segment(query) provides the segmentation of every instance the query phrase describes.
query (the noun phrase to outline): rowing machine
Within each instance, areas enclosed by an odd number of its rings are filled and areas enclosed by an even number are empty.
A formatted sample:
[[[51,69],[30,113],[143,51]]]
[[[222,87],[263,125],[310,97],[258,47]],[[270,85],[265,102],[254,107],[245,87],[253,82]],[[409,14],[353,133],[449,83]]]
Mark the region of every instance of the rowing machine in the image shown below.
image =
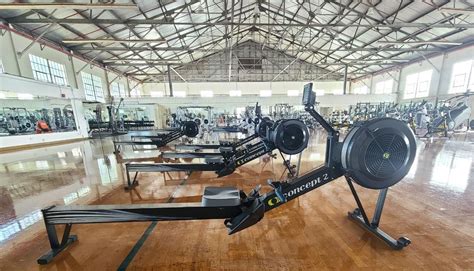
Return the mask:
[[[180,127],[172,130],[168,131],[161,132],[156,135],[150,136],[132,136],[130,141],[114,141],[114,152],[117,156],[120,152],[122,145],[153,145],[157,148],[165,146],[169,143],[173,141],[178,139],[183,136],[187,136],[188,138],[192,138],[197,136],[199,132],[199,127],[196,122],[192,121],[185,121],[181,123]],[[146,139],[146,141],[137,141],[141,139]]]
[[[225,225],[228,229],[229,234],[233,234],[253,225],[262,219],[265,213],[283,205],[288,202],[344,175],[358,207],[348,216],[363,228],[388,244],[391,248],[399,250],[410,244],[410,240],[405,237],[395,239],[379,228],[380,219],[389,187],[399,182],[408,172],[415,158],[416,148],[415,136],[409,127],[401,121],[389,118],[373,119],[358,127],[351,130],[343,142],[339,142],[339,132],[335,130],[314,110],[315,95],[311,83],[306,85],[303,97],[305,108],[321,125],[327,132],[327,141],[326,156],[324,165],[290,181],[276,182],[268,182],[273,191],[260,195],[258,186],[248,194],[231,187],[209,187],[205,188],[201,203],[124,205],[53,206],[42,210],[47,233],[52,250],[38,259],[38,264],[46,264],[69,245],[75,241],[78,237],[70,235],[72,224],[125,222],[218,219],[225,219]],[[354,182],[365,188],[380,190],[373,218],[369,220],[353,184]],[[65,224],[65,230],[61,241],[59,241],[55,226]]]
[[[203,153],[202,155],[197,153],[187,154],[187,156],[197,158],[206,158],[206,163],[157,163],[151,164],[133,163],[127,163],[125,165],[128,189],[139,184],[137,180],[139,172],[177,172],[182,171],[186,172],[201,171],[213,171],[220,177],[230,175],[239,167],[263,155],[271,153],[275,150],[278,150],[283,158],[283,154],[293,155],[302,152],[307,146],[309,138],[309,133],[305,124],[299,120],[294,119],[284,120],[283,119],[276,122],[266,121],[261,121],[258,126],[266,129],[258,128],[260,141],[248,144],[237,150],[229,150],[225,147],[220,147],[221,153]],[[295,174],[294,169],[289,163],[285,162],[284,164],[289,173],[294,176]],[[133,179],[131,177],[131,172],[135,172]],[[176,156],[175,152],[172,156]]]

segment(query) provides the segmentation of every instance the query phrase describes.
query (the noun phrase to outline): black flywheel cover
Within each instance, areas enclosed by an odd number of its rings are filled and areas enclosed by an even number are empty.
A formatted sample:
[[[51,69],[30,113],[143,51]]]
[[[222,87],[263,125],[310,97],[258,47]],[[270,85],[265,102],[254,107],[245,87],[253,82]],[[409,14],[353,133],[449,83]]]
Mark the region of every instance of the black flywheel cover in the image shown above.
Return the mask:
[[[265,138],[267,135],[267,131],[274,123],[269,117],[265,117],[258,123],[257,128],[257,133],[258,133],[260,137]]]
[[[286,154],[292,155],[297,154],[301,152],[307,147],[309,139],[309,132],[307,127],[302,121],[295,119],[289,119],[285,120],[280,120],[274,124],[271,131],[269,135],[269,140],[272,141],[279,150]]]
[[[413,163],[416,153],[416,140],[412,130],[408,126],[407,124],[399,120],[391,118],[378,118],[367,122],[361,126],[353,128],[348,134],[343,143],[341,158],[342,165],[345,171],[361,186],[372,189],[382,189],[387,188],[399,182],[409,171]]]
[[[184,135],[188,137],[193,137],[197,136],[199,132],[199,128],[198,124],[194,121],[184,121],[181,126],[181,130]]]

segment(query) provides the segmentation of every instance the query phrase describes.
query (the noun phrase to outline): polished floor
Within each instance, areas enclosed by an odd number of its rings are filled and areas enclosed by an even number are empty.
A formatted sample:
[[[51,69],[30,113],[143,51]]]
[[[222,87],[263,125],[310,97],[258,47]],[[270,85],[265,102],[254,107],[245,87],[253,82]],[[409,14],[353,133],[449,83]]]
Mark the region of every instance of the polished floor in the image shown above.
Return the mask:
[[[51,205],[102,204],[120,203],[124,204],[199,201],[204,186],[236,186],[247,191],[259,183],[264,184],[269,179],[280,179],[284,174],[281,160],[264,157],[239,169],[232,175],[217,179],[213,173],[194,173],[187,177],[183,174],[166,175],[154,173],[143,174],[138,187],[128,193],[123,190],[124,178],[122,164],[117,164],[110,138],[68,144],[11,153],[0,154],[0,270],[116,270],[120,268],[130,270],[318,270],[324,269],[347,270],[474,270],[474,133],[456,135],[450,139],[435,139],[420,141],[416,161],[407,177],[389,191],[380,227],[395,237],[408,236],[413,243],[402,251],[393,251],[379,240],[363,230],[347,218],[347,213],[356,206],[346,182],[341,179],[328,184],[268,213],[257,225],[229,237],[222,220],[146,223],[129,223],[74,225],[72,231],[80,239],[47,266],[38,266],[35,260],[49,249],[40,209]],[[309,148],[302,154],[302,173],[321,164],[324,157],[324,135],[316,132]],[[357,188],[367,209],[373,209],[378,192]],[[158,151],[125,149],[124,157],[140,157],[157,155]],[[132,250],[140,240],[144,242],[138,251]]]

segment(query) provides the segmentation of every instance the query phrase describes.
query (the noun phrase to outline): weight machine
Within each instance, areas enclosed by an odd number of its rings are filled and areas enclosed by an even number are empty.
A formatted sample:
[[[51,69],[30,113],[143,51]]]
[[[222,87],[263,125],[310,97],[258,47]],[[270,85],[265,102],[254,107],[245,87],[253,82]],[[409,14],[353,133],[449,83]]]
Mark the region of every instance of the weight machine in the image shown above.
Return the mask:
[[[72,225],[94,223],[118,223],[144,221],[159,221],[224,219],[224,224],[228,229],[229,234],[234,234],[256,224],[263,218],[265,213],[283,205],[292,200],[341,177],[345,178],[357,205],[356,209],[347,215],[366,231],[373,234],[394,249],[402,249],[411,243],[407,237],[395,239],[379,228],[382,212],[389,187],[399,182],[409,171],[416,155],[416,143],[414,134],[406,124],[398,120],[387,118],[375,119],[351,130],[343,142],[339,142],[339,133],[314,110],[315,94],[312,90],[312,82],[305,86],[303,97],[304,108],[327,132],[326,156],[324,165],[290,181],[269,181],[268,185],[273,189],[269,192],[261,195],[259,184],[248,194],[234,187],[205,187],[201,203],[185,203],[118,205],[54,206],[42,210],[43,217],[50,245],[52,250],[38,259],[38,264],[46,264],[78,238],[71,234]],[[354,186],[354,182],[365,188],[380,190],[373,218],[369,219]],[[66,225],[61,241],[56,231],[56,225]]]

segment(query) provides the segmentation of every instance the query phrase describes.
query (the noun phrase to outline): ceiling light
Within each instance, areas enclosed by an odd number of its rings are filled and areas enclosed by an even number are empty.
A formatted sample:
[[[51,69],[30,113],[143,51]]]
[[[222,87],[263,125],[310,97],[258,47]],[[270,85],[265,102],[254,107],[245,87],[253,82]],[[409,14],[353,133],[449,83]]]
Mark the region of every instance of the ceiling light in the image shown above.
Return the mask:
[[[162,43],[167,41],[164,39],[82,39],[78,40],[72,39],[67,39],[62,41],[63,43],[68,44],[80,44],[97,43],[114,42],[135,43]]]
[[[438,10],[443,13],[456,14],[465,14],[470,15],[474,14],[474,9],[467,9],[453,8],[449,8],[441,7],[443,8],[439,8]]]
[[[376,43],[386,45],[432,45],[451,45],[455,46],[462,45],[462,43],[460,42],[439,41],[438,41],[379,41]]]
[[[100,9],[104,10],[125,9],[139,9],[135,4],[117,4],[95,3],[10,3],[8,4],[0,4],[0,10],[23,10],[28,9],[26,10],[37,9]]]
[[[24,93],[17,93],[17,96],[19,100],[33,100],[33,96],[32,94]]]
[[[272,95],[272,91],[270,90],[260,90],[260,97],[271,97]]]
[[[214,94],[212,90],[205,90],[200,92],[202,98],[203,97],[207,97],[209,98],[214,96]]]
[[[239,90],[230,90],[229,92],[229,96],[234,97],[240,97],[242,94],[243,93]]]

